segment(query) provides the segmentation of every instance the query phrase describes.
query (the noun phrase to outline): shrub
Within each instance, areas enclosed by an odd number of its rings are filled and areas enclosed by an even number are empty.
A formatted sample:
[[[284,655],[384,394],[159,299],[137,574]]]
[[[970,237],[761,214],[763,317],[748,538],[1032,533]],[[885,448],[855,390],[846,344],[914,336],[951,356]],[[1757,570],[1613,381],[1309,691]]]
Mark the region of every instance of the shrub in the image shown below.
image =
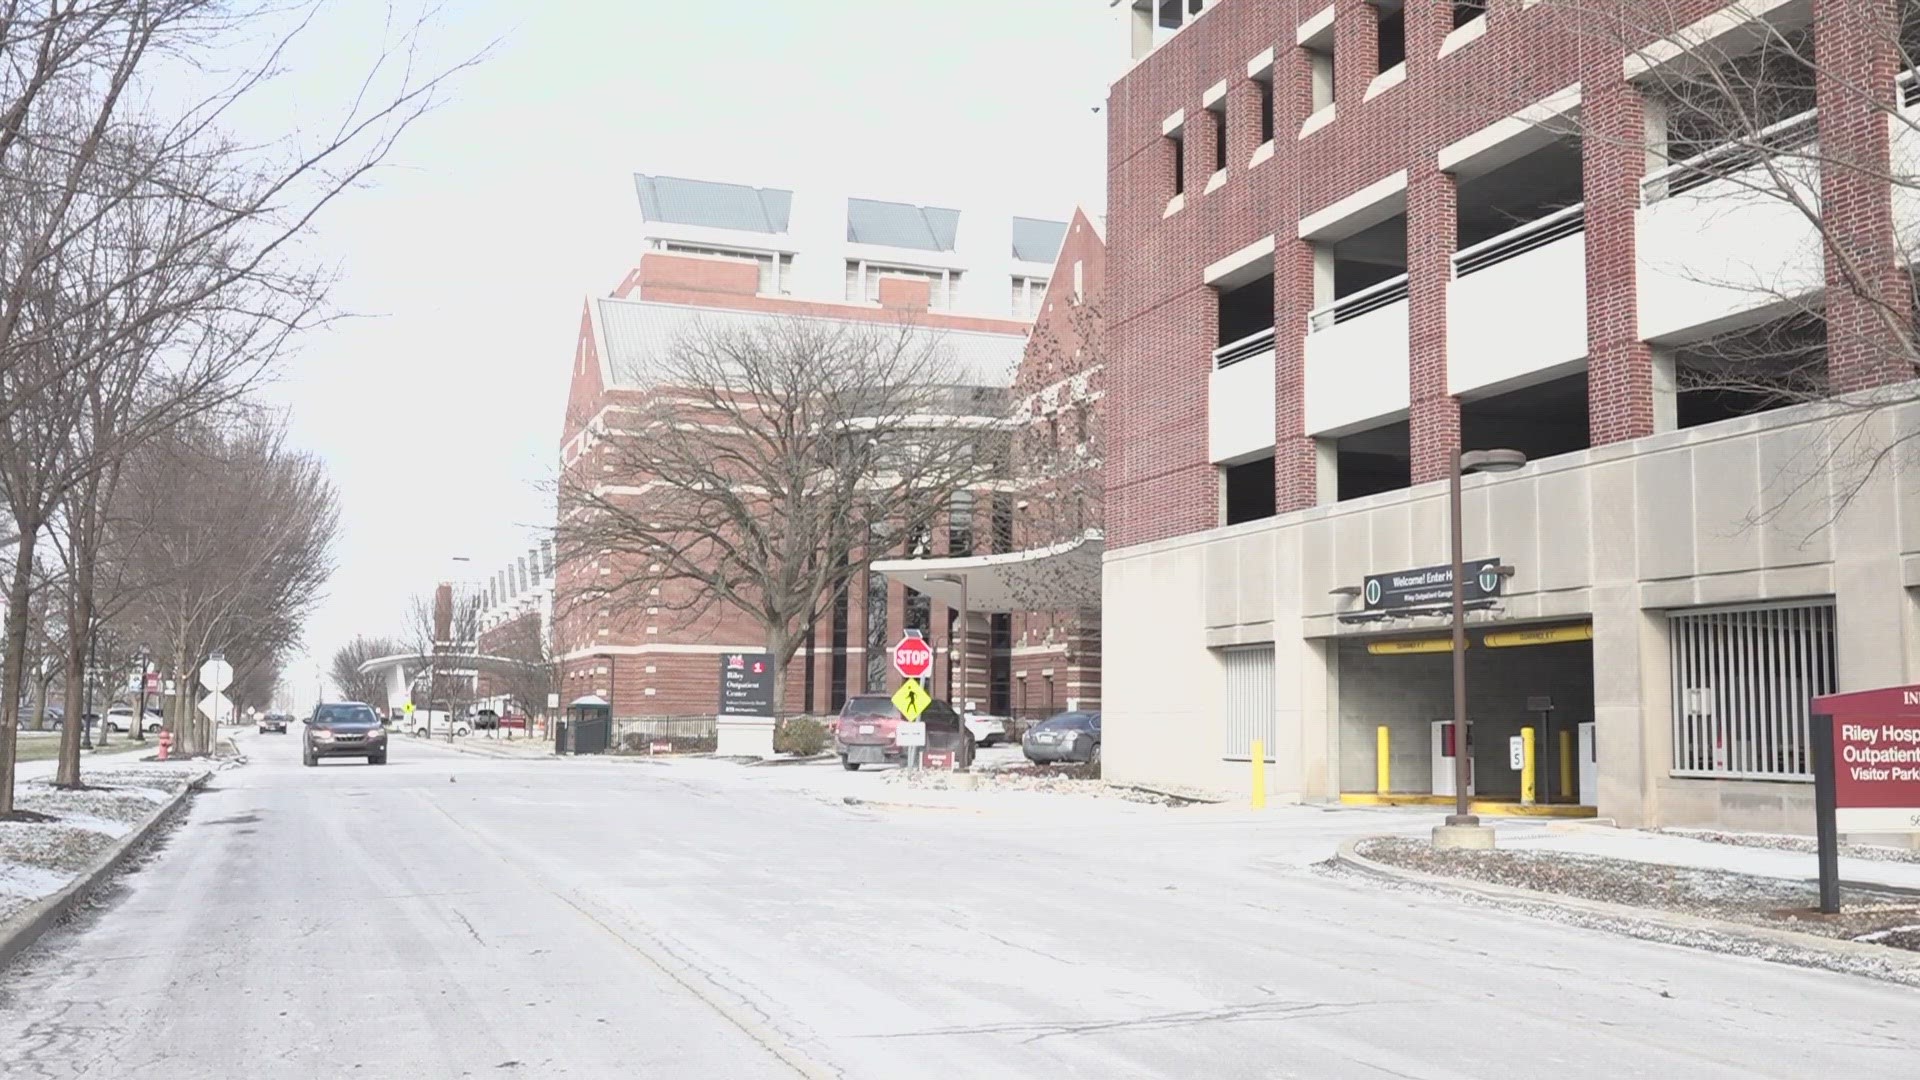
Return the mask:
[[[828,743],[828,735],[825,727],[818,721],[809,717],[794,717],[781,724],[774,737],[774,751],[803,757],[812,756],[823,751]]]

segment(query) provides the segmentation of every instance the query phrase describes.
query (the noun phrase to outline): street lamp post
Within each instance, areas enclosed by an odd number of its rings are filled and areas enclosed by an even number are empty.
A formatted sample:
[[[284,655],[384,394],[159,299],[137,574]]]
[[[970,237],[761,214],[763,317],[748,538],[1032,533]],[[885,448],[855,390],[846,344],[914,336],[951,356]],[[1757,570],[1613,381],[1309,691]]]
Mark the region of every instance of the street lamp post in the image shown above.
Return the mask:
[[[1456,792],[1455,812],[1446,819],[1446,826],[1477,829],[1480,821],[1470,810],[1470,766],[1466,701],[1466,673],[1465,596],[1462,513],[1462,478],[1467,471],[1510,472],[1526,464],[1526,454],[1515,450],[1457,451],[1453,456],[1449,482],[1451,567],[1451,600],[1455,784]]]

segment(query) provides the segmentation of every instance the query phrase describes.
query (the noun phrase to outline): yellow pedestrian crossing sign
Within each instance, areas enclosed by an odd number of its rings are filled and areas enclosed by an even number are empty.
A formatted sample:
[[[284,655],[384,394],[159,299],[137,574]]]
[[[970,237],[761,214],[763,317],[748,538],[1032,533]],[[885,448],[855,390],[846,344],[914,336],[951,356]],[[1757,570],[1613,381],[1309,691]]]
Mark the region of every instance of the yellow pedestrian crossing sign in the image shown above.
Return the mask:
[[[410,716],[414,711],[414,706],[410,701],[403,704],[403,711],[405,714]]]
[[[904,718],[911,722],[917,720],[931,702],[932,698],[918,680],[909,679],[902,684],[891,698],[892,702]]]

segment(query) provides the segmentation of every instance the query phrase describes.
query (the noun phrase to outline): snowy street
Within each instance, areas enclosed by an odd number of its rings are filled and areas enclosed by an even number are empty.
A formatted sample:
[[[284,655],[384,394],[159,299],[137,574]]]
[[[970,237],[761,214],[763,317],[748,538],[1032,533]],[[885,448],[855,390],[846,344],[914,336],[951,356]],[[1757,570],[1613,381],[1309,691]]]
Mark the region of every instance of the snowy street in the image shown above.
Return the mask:
[[[163,846],[92,911],[0,973],[0,1075],[29,1077],[734,1077],[1484,1077],[1529,1068],[1557,1077],[1909,1077],[1920,996],[1900,986],[1619,937],[1317,871],[1346,836],[1431,825],[1430,816],[1291,808],[1163,807],[1038,793],[992,810],[983,791],[938,807],[905,807],[906,786],[817,766],[747,769],[722,763],[488,757],[402,738],[385,768],[340,761],[302,769],[295,736],[240,736],[251,764],[216,775]]]

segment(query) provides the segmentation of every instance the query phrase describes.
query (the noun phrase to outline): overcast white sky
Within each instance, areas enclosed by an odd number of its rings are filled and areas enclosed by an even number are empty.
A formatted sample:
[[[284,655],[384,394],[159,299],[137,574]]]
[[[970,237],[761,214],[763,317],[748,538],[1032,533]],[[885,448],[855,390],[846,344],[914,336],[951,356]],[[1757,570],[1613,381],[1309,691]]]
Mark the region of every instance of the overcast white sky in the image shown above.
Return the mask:
[[[315,247],[342,270],[336,306],[364,317],[310,339],[268,395],[289,405],[294,440],[325,458],[343,498],[345,530],[329,595],[306,628],[310,657],[287,673],[298,697],[311,700],[319,661],[354,634],[397,632],[409,597],[458,569],[452,557],[468,556],[478,577],[529,546],[533,526],[552,521],[543,481],[553,468],[579,309],[585,295],[608,291],[635,261],[636,170],[805,189],[811,177],[836,177],[860,194],[966,208],[979,192],[997,192],[1021,213],[1066,218],[1076,203],[1098,209],[1104,200],[1104,95],[1115,65],[1105,0],[704,0],[455,0],[427,36],[443,63],[498,38],[491,60],[456,79],[443,106],[415,127],[371,187],[334,206],[320,223]],[[333,4],[302,42],[266,116],[315,117],[352,94],[383,29],[384,3]]]

